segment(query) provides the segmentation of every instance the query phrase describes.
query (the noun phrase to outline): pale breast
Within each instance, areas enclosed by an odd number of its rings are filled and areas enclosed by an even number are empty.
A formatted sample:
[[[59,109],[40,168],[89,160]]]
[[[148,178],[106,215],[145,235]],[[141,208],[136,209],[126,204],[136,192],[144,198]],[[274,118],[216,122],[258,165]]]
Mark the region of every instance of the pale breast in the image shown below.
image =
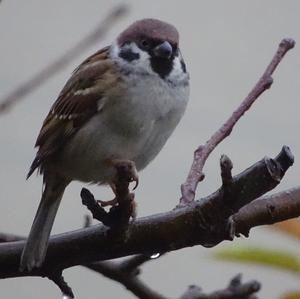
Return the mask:
[[[137,83],[137,88],[134,90],[132,98],[138,101],[143,99],[140,104],[136,108],[136,115],[143,115],[145,122],[143,125],[147,133],[144,137],[140,147],[133,159],[136,164],[138,169],[143,169],[161,150],[181,119],[187,104],[189,93],[189,88],[187,84],[182,84],[174,85],[156,77],[154,80],[150,78]]]
[[[185,110],[188,99],[188,95],[189,91],[188,84],[175,85],[167,82],[155,76],[145,76],[142,80],[138,77],[131,75],[124,79],[130,87],[125,94],[120,97],[106,100],[114,104],[109,105],[91,119],[83,128],[79,130],[71,141],[65,148],[63,155],[64,167],[62,168],[68,171],[67,176],[83,181],[92,182],[105,182],[109,180],[113,173],[109,168],[105,162],[108,159],[127,159],[135,162],[138,170],[144,168],[159,152],[162,148],[180,120]]]

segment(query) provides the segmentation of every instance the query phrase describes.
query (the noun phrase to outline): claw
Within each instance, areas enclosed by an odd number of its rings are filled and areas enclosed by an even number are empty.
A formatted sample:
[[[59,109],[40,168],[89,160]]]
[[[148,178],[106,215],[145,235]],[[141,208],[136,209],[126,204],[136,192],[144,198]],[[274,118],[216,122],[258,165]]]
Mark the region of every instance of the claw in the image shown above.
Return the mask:
[[[135,185],[133,189],[134,190],[138,187],[139,183],[139,179],[137,170],[134,162],[129,160],[113,160],[112,163],[117,170],[119,169],[128,179],[129,182],[135,182]]]
[[[135,186],[133,188],[134,191],[138,186],[139,184],[139,178],[135,165],[133,164],[131,169],[132,171],[131,176],[132,174],[131,181],[131,182],[135,182]]]
[[[134,191],[138,186],[139,184],[139,177],[137,176],[131,180],[133,181],[131,182],[135,182],[135,184],[133,188]]]

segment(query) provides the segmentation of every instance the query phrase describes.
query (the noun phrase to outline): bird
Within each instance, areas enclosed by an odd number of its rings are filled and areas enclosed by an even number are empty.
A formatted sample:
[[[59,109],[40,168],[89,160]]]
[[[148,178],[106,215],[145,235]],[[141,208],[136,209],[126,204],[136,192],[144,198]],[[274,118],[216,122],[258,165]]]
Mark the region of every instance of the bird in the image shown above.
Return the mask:
[[[37,152],[27,176],[28,179],[36,170],[43,176],[43,193],[28,237],[20,259],[20,270],[27,271],[41,267],[45,259],[49,238],[56,214],[66,187],[73,181],[113,186],[116,165],[121,161],[133,166],[133,180],[138,180],[137,172],[145,168],[159,153],[183,116],[189,99],[189,75],[179,47],[179,33],[173,25],[157,19],[148,18],[135,21],[120,33],[110,46],[105,47],[84,60],[74,71],[55,101],[43,123],[35,145]]]

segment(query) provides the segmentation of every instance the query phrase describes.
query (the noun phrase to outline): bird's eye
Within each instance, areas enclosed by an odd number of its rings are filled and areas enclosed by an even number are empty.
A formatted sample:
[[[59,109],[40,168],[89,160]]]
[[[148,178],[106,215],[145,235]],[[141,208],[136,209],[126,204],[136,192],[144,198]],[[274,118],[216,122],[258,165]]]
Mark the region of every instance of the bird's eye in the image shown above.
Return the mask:
[[[151,48],[150,47],[150,42],[148,40],[144,39],[141,41],[141,44],[142,48],[147,49]]]

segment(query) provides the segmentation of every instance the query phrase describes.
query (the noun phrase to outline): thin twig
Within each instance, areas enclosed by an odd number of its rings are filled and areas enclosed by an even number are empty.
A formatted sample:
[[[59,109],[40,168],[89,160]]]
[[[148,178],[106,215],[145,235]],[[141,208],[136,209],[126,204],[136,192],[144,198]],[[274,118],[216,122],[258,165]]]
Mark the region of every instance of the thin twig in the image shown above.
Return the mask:
[[[118,263],[103,261],[105,262],[97,262],[86,266],[90,269],[105,276],[106,277],[118,282],[123,285],[138,298],[143,299],[166,299],[168,298],[153,290],[146,285],[143,281],[141,281],[136,273],[138,271],[133,271],[132,268],[130,273],[124,269]]]
[[[62,275],[62,271],[56,271],[58,272],[51,273],[51,275],[46,276],[55,283],[60,289],[64,297],[66,297],[72,299],[74,298],[74,295],[72,289],[67,283]]]
[[[169,299],[163,295],[160,294],[148,287],[145,283],[141,281],[137,275],[132,275],[132,273],[124,271],[119,265],[112,262],[99,262],[86,266],[90,269],[106,277],[118,282],[124,286],[138,298],[143,299]],[[260,283],[256,281],[252,281],[245,283],[241,283],[241,275],[236,275],[230,282],[227,288],[208,294],[204,294],[200,287],[194,285],[189,287],[185,293],[178,299],[255,299],[254,294],[260,290]]]
[[[208,141],[203,145],[199,146],[194,153],[194,158],[189,173],[185,182],[181,186],[181,190],[180,207],[191,203],[194,199],[196,190],[198,183],[204,179],[203,168],[207,159],[216,146],[228,136],[229,136],[235,124],[259,97],[260,95],[272,85],[273,80],[271,76],[282,59],[287,52],[294,47],[295,41],[291,39],[283,39],[280,44],[273,58],[263,74],[257,83],[248,95],[240,105],[233,113],[226,122],[222,125],[220,129],[214,133]]]
[[[36,89],[52,77],[62,70],[73,60],[83,52],[90,47],[101,40],[112,27],[116,22],[119,19],[124,16],[128,9],[127,5],[121,4],[112,9],[100,24],[97,25],[95,29],[62,55],[55,60],[15,89],[9,94],[0,101],[0,115],[7,111],[10,108]]]
[[[258,298],[254,295],[261,289],[260,283],[256,281],[250,281],[246,283],[242,283],[242,278],[241,273],[232,279],[229,284],[228,287],[222,290],[215,291],[209,294],[204,294],[202,290],[197,286],[192,285],[188,289],[179,299],[253,299]]]
[[[221,176],[222,180],[222,184],[224,188],[231,184],[232,182],[232,173],[231,173],[233,166],[233,164],[229,157],[225,155],[222,155],[220,160]]]
[[[106,277],[118,282],[124,286],[138,298],[143,299],[168,299],[166,297],[149,288],[146,284],[139,279],[136,269],[130,268],[123,268],[122,263],[106,262],[99,262],[88,265],[86,267]],[[205,294],[199,287],[194,285],[189,287],[185,293],[178,299],[255,299],[254,294],[260,290],[260,283],[256,281],[252,281],[245,283],[241,283],[242,276],[239,274],[233,278],[225,289],[219,290],[209,294]],[[141,255],[139,255],[136,259],[142,262]]]

